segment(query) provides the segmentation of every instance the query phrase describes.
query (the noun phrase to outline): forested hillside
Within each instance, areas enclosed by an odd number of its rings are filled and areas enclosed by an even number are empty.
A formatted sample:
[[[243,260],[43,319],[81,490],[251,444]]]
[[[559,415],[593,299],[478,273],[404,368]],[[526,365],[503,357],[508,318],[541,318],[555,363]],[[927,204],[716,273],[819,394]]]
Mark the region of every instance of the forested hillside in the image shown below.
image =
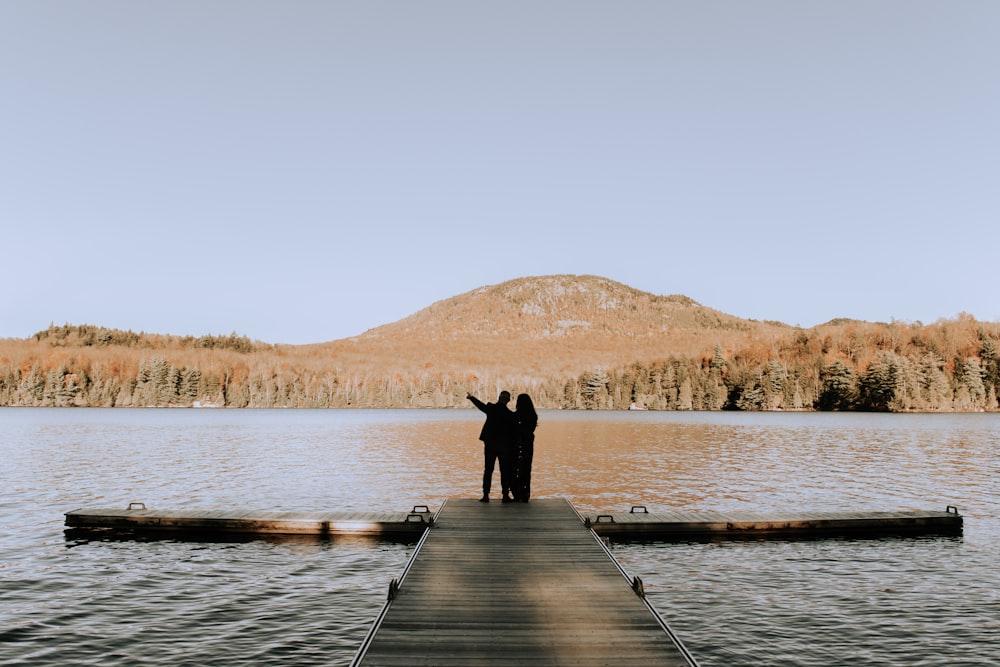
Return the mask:
[[[963,316],[930,324],[836,320],[808,329],[742,319],[705,307],[684,296],[657,296],[596,276],[547,276],[520,279],[478,289],[434,304],[412,316],[352,338],[303,346],[270,345],[236,335],[199,337],[136,333],[86,325],[54,325],[26,339],[0,339],[0,406],[146,406],[293,407],[467,407],[466,391],[491,400],[500,389],[530,393],[540,407],[574,409],[625,409],[631,406],[661,410],[781,410],[975,411],[996,409],[1000,380],[1000,325]]]

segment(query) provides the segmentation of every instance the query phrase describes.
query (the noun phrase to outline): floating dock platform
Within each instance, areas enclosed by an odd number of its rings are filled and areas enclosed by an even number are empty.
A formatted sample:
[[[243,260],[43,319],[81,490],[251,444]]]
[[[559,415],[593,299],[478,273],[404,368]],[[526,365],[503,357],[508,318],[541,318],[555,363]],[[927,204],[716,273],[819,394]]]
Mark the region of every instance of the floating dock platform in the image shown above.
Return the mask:
[[[339,513],[331,512],[208,510],[148,510],[144,503],[131,503],[126,510],[107,508],[81,508],[65,514],[66,529],[78,532],[98,531],[122,534],[167,534],[173,536],[197,536],[204,537],[262,535],[309,535],[321,537],[351,536],[366,536],[417,541],[433,520],[429,506],[416,505],[409,513]]]
[[[956,506],[947,506],[944,511],[789,512],[785,513],[739,512],[649,512],[645,506],[635,505],[626,513],[604,513],[586,517],[587,524],[600,535],[622,539],[664,539],[829,536],[841,535],[858,536],[908,535],[926,533],[960,533],[963,527],[963,519]]]
[[[929,533],[961,533],[964,521],[955,506],[948,506],[945,511],[792,512],[786,513],[730,512],[649,512],[643,505],[634,505],[629,512],[592,514],[583,517],[584,523],[600,535],[624,540],[765,537],[794,537],[850,535],[855,537]],[[142,503],[131,503],[127,509],[101,508],[81,508],[65,514],[65,528],[78,532],[100,531],[123,535],[131,534],[212,537],[266,535],[310,535],[324,537],[355,535],[417,541],[434,520],[429,506],[419,504],[406,513],[358,513],[273,511],[150,510]],[[504,509],[522,505],[492,503]]]
[[[400,579],[391,581],[387,602],[352,663],[355,667],[550,666],[691,666],[697,663],[645,598],[639,578],[630,580],[604,545],[566,499],[544,499],[525,504],[482,503],[467,499],[449,499],[441,506],[433,525],[417,546]]]

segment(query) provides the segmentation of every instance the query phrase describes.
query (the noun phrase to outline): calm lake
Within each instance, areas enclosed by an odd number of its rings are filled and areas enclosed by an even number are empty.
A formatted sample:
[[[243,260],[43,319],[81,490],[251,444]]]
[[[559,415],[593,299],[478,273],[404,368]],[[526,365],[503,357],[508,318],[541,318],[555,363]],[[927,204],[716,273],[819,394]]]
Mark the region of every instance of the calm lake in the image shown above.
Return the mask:
[[[63,513],[84,506],[124,507],[140,500],[151,509],[218,509],[406,511],[420,503],[436,509],[443,498],[480,495],[482,447],[477,438],[483,415],[475,411],[53,409],[0,409],[0,665],[340,665],[349,663],[382,605],[388,583],[401,573],[414,546],[359,538],[325,541],[309,538],[213,542],[69,539],[63,532]],[[626,511],[634,503],[657,509],[835,510],[960,509],[965,518],[964,535],[907,538],[721,541],[611,545],[614,555],[630,574],[642,577],[649,599],[703,667],[745,665],[1000,665],[1000,414],[906,415],[772,413],[542,412],[536,438],[532,497],[566,496],[582,511]]]

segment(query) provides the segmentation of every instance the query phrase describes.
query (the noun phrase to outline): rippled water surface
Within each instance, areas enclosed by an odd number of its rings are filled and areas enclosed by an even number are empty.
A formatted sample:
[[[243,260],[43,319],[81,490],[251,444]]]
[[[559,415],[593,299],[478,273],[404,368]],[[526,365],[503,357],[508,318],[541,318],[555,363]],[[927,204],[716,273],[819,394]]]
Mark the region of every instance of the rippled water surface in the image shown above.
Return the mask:
[[[284,539],[214,542],[163,540],[92,541],[63,535],[63,513],[83,506],[122,507],[139,500],[151,508],[227,508],[406,511],[416,504],[438,505],[444,497],[479,495],[479,411],[312,411],[21,409],[0,409],[0,662],[4,665],[305,665],[348,664],[383,603],[387,585],[403,568],[414,546],[363,539]],[[966,521],[963,535],[907,538],[731,541],[613,545],[614,554],[629,572],[642,577],[648,597],[702,665],[1000,665],[1000,569],[995,562],[1000,549],[1000,415],[907,415],[543,412],[537,434],[533,496],[567,496],[584,511],[622,511],[637,503],[655,509],[756,510],[961,509]]]

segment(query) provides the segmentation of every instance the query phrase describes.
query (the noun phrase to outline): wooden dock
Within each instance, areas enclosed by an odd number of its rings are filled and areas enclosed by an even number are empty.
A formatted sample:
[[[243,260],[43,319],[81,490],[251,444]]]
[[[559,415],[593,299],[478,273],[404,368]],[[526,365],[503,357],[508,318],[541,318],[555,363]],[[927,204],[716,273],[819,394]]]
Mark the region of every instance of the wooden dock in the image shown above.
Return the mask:
[[[642,595],[641,581],[629,578],[566,499],[544,499],[525,504],[480,503],[475,500],[449,499],[441,506],[432,529],[425,533],[400,579],[389,584],[389,599],[352,664],[365,667],[416,666],[566,665],[667,666],[696,664],[686,650]]]
[[[327,537],[354,535],[401,539],[417,541],[433,520],[428,506],[416,505],[410,513],[358,513],[234,510],[224,511],[202,510],[150,510],[142,503],[131,503],[127,509],[101,508],[81,508],[65,514],[65,527],[81,532],[100,530],[126,534],[137,533],[147,534],[192,535],[203,537],[215,537],[227,535],[308,535]]]
[[[563,665],[696,665],[695,660],[644,597],[642,582],[625,574],[601,539],[682,539],[848,535],[859,536],[962,532],[963,520],[956,507],[948,506],[945,511],[807,512],[768,514],[752,512],[652,512],[637,504],[627,512],[580,515],[567,499],[537,499],[528,504],[481,503],[471,499],[448,499],[434,516],[428,506],[416,505],[411,512],[376,513],[179,510],[150,510],[142,503],[131,503],[126,509],[84,508],[65,513],[68,532],[224,539],[228,536],[309,535],[325,538],[358,535],[417,542],[414,552],[400,579],[390,582],[387,602],[355,658],[354,667],[420,666]]]
[[[843,535],[864,536],[902,535],[924,533],[956,533],[962,531],[963,519],[955,506],[947,506],[945,511],[794,512],[780,513],[740,512],[649,512],[645,506],[635,505],[626,513],[606,513],[587,516],[586,521],[599,535],[628,539],[682,539],[704,537],[717,538],[823,536]]]
[[[796,512],[791,513],[727,512],[649,512],[645,506],[635,505],[627,512],[590,514],[583,519],[597,534],[618,539],[699,539],[704,538],[854,536],[908,535],[926,533],[961,533],[964,519],[955,507],[949,506],[943,511]],[[127,509],[101,508],[81,508],[65,514],[66,529],[78,532],[102,531],[126,536],[130,534],[213,537],[228,535],[310,535],[321,537],[355,535],[417,541],[433,520],[429,506],[417,505],[408,513],[279,512],[246,510],[150,510],[142,503],[131,503]]]

